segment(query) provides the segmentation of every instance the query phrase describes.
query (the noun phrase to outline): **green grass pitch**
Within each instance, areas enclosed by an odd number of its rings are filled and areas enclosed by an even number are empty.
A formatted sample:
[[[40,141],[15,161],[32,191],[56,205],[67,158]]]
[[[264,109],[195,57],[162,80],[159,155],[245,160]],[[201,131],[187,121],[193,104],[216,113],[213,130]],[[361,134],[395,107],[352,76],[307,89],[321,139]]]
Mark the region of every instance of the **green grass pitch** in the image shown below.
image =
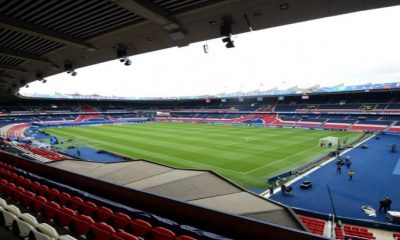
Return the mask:
[[[148,123],[143,124],[108,125],[100,126],[61,128],[48,129],[45,131],[65,141],[64,148],[69,145],[80,146],[84,145],[117,153],[136,159],[143,159],[179,168],[203,169],[212,170],[246,188],[258,189],[265,188],[267,178],[297,167],[331,150],[332,149],[318,147],[319,139],[328,136],[333,136],[350,141],[361,134],[339,131],[323,131],[302,129],[272,128],[184,123]],[[67,138],[74,140],[68,142]]]

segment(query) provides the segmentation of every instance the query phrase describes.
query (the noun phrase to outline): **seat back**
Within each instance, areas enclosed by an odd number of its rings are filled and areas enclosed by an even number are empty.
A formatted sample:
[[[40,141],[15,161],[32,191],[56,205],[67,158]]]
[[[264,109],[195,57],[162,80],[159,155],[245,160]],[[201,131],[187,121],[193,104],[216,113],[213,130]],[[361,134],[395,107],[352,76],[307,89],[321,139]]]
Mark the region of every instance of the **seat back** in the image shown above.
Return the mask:
[[[71,199],[71,195],[65,192],[62,192],[58,194],[56,198],[56,200],[61,206],[66,205],[67,205],[67,204],[70,200]]]
[[[47,199],[50,201],[55,201],[57,198],[59,194],[60,193],[58,189],[52,188],[48,190],[47,193]]]
[[[117,232],[115,233],[111,236],[110,240],[138,240],[140,239],[135,236],[125,232]]]
[[[130,221],[131,223],[131,218],[126,214],[119,212],[115,213],[113,213],[108,221],[109,224],[113,226],[117,229],[124,229],[127,225]]]
[[[91,216],[93,212],[94,212],[96,208],[97,210],[97,205],[92,202],[88,201],[83,202],[80,206],[79,205],[78,212],[80,212],[82,214],[89,216]]]
[[[86,239],[91,240],[89,239],[102,240],[109,240],[109,238],[116,232],[114,228],[107,224],[103,222],[97,222],[93,224],[92,225],[89,231],[87,232]]]
[[[176,236],[176,234],[170,230],[162,227],[156,227],[152,229],[151,230],[150,235],[152,240],[175,240]]]
[[[83,202],[84,201],[80,198],[75,196],[73,197],[71,197],[69,201],[68,201],[66,206],[74,210],[78,210],[78,209],[81,205]]]
[[[67,207],[61,207],[56,211],[56,215],[54,217],[54,222],[58,225],[63,227],[65,226],[69,226],[69,225],[76,215],[77,215],[75,211]]]
[[[134,219],[130,222],[129,222],[126,228],[127,231],[130,232],[135,235],[140,237],[144,237],[149,233],[152,228],[152,225],[146,221],[139,219]]]
[[[107,222],[110,218],[112,216],[113,212],[110,208],[105,207],[101,206],[103,207],[97,207],[92,214],[93,219],[95,219],[97,221],[103,222]]]
[[[81,214],[74,216],[70,224],[69,225],[69,230],[74,233],[78,235],[86,235],[87,232],[90,228],[93,223],[94,225],[94,222],[92,218],[84,215],[79,215]]]

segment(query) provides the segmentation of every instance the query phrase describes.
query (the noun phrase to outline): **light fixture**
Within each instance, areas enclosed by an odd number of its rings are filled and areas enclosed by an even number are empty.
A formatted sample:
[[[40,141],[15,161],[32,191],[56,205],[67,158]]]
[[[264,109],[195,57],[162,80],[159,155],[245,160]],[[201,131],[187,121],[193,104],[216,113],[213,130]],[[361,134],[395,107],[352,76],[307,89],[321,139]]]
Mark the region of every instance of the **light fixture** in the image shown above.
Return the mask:
[[[67,74],[71,74],[71,76],[76,76],[77,74],[77,73],[73,67],[73,66],[71,62],[67,62],[64,64],[64,68]]]
[[[221,40],[225,43],[226,43],[226,48],[231,48],[235,47],[234,42],[235,41],[232,41],[230,37],[226,37]]]
[[[232,25],[233,21],[231,16],[225,16],[221,18],[222,22],[221,26],[220,27],[220,32],[221,36],[223,36],[222,42],[225,43],[226,48],[231,48],[235,47],[234,43],[231,38],[232,34]]]
[[[133,63],[132,62],[127,56],[127,52],[125,47],[121,44],[119,44],[117,49],[116,51],[117,57],[122,64],[123,62],[125,66],[129,66]]]
[[[206,43],[207,44],[203,44],[203,50],[205,54],[206,52],[206,55],[209,51],[208,44]]]
[[[38,72],[36,74],[36,79],[40,81],[42,81],[44,79],[43,74],[44,73]]]
[[[131,60],[127,58],[124,64],[125,66],[129,66],[133,63],[132,62]]]

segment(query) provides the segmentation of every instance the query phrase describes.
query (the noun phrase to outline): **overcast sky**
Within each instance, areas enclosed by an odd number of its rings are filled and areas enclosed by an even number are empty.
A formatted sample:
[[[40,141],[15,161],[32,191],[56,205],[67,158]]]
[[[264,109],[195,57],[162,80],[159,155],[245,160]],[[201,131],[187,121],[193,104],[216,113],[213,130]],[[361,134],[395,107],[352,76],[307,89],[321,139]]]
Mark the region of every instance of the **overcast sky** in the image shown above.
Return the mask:
[[[226,49],[220,39],[197,43],[181,48],[173,48],[131,57],[132,65],[127,68],[117,60],[76,70],[78,74],[75,78],[65,73],[49,77],[46,84],[36,82],[30,84],[30,87],[21,89],[20,93],[24,95],[33,93],[50,94],[57,92],[65,94],[78,93],[89,95],[96,94],[105,96],[152,97],[195,96],[225,92],[264,90],[273,88],[284,89],[295,86],[308,87],[318,84],[322,86],[333,86],[338,84],[353,85],[368,83],[400,82],[400,35],[398,27],[400,20],[400,7],[393,7],[327,18],[233,36],[236,48]],[[203,44],[208,44],[209,54],[203,53]]]

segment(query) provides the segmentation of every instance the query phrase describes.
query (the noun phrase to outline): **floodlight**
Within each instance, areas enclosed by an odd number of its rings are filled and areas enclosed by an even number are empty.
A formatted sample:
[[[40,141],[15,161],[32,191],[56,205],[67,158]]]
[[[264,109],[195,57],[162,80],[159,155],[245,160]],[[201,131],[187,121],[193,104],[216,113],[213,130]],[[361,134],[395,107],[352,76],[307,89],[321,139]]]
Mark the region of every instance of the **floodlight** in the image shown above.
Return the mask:
[[[132,61],[131,60],[127,58],[124,65],[126,66],[130,66],[132,63]]]
[[[235,47],[234,45],[234,41],[232,41],[230,37],[225,37],[227,38],[223,38],[222,41],[222,42],[226,43],[226,48],[231,48]]]
[[[71,74],[71,76],[76,76],[77,74],[77,73],[74,68],[72,64],[73,63],[67,62],[64,64],[64,68],[67,74]]]

